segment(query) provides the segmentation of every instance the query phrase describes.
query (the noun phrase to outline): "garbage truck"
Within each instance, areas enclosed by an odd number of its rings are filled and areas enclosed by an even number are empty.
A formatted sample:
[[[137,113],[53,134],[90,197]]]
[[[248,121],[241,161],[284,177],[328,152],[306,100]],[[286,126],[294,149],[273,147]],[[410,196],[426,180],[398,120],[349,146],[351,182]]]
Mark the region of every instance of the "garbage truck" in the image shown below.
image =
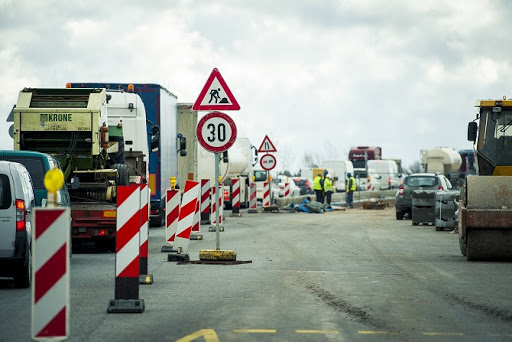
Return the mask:
[[[478,112],[475,119],[468,124],[467,138],[474,144],[477,175],[468,175],[460,192],[458,220],[458,229],[460,252],[469,260],[489,260],[512,259],[512,127],[512,101],[504,98],[492,100],[477,100],[476,105]]]

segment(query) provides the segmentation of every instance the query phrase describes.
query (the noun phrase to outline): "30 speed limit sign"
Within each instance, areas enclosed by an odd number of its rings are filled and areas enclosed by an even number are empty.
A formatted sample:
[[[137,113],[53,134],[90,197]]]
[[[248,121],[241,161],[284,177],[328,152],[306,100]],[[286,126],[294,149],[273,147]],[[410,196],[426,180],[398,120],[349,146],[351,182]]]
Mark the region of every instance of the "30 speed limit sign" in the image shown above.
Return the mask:
[[[207,151],[216,153],[228,150],[235,142],[237,135],[237,130],[234,121],[226,114],[219,112],[211,112],[202,117],[198,123],[196,130],[197,138],[201,146],[207,150]]]

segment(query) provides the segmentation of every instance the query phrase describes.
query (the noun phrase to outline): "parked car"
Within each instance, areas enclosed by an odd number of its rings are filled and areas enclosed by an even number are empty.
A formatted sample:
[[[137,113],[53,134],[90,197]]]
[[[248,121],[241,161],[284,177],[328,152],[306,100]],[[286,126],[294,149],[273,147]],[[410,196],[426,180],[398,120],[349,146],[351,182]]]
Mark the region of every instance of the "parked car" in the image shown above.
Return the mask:
[[[4,161],[0,161],[0,276],[5,277],[13,277],[15,282],[16,287],[29,287],[31,282],[31,239],[32,230],[31,226],[32,214],[32,210],[36,204],[33,186],[30,175],[25,167],[19,163]]]
[[[305,177],[296,177],[292,179],[295,183],[300,189],[300,195],[303,195],[314,194],[313,185],[313,181],[311,178]]]
[[[354,177],[356,181],[356,186],[358,191],[371,191],[380,189],[380,182],[381,178],[374,169],[355,168],[354,171]]]
[[[416,173],[406,176],[403,180],[396,195],[395,203],[396,215],[396,219],[401,220],[407,214],[411,215],[412,211],[412,192],[415,190],[448,190],[453,188],[450,182],[443,174],[431,173]]]
[[[288,183],[290,187],[290,197],[295,197],[300,195],[300,189],[295,183],[292,177],[290,177],[283,175],[278,175],[275,179],[275,180],[279,189],[278,197],[284,197],[285,187],[285,183]]]

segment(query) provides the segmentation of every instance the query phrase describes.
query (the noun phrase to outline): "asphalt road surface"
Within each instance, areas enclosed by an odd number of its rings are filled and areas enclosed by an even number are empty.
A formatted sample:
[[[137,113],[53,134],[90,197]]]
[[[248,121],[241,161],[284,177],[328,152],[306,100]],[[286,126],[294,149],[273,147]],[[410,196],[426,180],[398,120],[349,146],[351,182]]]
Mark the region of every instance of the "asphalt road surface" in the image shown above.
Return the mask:
[[[393,207],[382,210],[357,209],[320,214],[290,213],[286,212],[249,214],[243,209],[241,217],[226,217],[220,242],[222,250],[236,250],[238,261],[251,262],[234,265],[182,264],[167,261],[167,254],[160,251],[165,241],[163,228],[150,228],[149,250],[149,273],[155,278],[152,285],[140,285],[140,298],[145,301],[145,312],[138,314],[107,314],[107,302],[114,298],[114,253],[75,253],[71,259],[70,328],[70,341],[304,341],[512,341],[512,262],[467,262],[460,253],[456,234],[436,231],[433,226],[412,226],[410,220],[396,221]],[[9,279],[0,279],[0,341],[30,341],[30,289],[14,289]],[[198,260],[200,249],[216,249],[215,234],[202,225],[203,240],[191,241],[189,252],[191,260]]]

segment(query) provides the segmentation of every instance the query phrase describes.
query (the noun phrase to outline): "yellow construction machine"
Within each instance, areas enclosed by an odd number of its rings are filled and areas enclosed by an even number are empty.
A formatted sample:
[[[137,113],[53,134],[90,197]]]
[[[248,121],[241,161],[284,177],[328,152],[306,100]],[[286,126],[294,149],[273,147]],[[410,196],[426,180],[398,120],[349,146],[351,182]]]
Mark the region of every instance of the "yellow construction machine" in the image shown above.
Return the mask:
[[[467,177],[461,192],[459,206],[459,242],[461,253],[469,260],[495,260],[512,259],[512,101],[504,98],[499,100],[477,100],[475,107],[479,108],[475,120],[468,125],[468,140],[473,142],[476,155],[477,175]]]

